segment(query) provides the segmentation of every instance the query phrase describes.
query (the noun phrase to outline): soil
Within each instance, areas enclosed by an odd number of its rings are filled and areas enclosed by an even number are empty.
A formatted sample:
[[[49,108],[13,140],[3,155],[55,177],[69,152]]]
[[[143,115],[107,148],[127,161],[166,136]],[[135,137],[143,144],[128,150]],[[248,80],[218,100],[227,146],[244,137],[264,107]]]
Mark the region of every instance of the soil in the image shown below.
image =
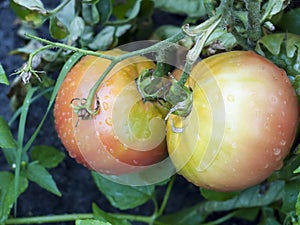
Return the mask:
[[[102,209],[109,212],[118,212],[118,210],[114,209],[105,198],[97,189],[91,178],[90,173],[87,169],[77,163],[71,158],[67,156],[63,162],[56,168],[50,171],[53,176],[63,197],[58,197],[44,190],[34,183],[30,183],[28,190],[18,199],[17,217],[39,216],[74,213],[90,213],[92,203],[96,203]],[[0,4],[0,61],[5,70],[7,75],[12,74],[16,69],[22,65],[23,61],[19,56],[10,55],[9,52],[25,44],[24,40],[17,35],[19,25],[14,14],[10,8],[8,0],[2,0]],[[198,188],[188,182],[179,175],[176,182],[166,209],[166,213],[174,212],[186,207],[194,205],[202,199]],[[53,116],[49,115],[47,120],[33,145],[51,145],[65,152],[64,148],[61,144],[54,129]],[[41,118],[46,108],[46,100],[40,99],[30,109],[26,130],[25,141],[30,137]],[[10,106],[10,102],[6,95],[9,89],[6,85],[1,85],[0,100],[0,115],[8,121],[13,113]],[[156,12],[152,21],[158,25],[159,18],[163,16],[164,23],[177,23],[176,18],[160,12]],[[146,215],[152,212],[153,206],[151,202],[128,212],[137,214]],[[0,171],[6,170],[10,170],[0,150]],[[253,223],[236,220],[225,223],[232,225],[237,224],[242,225],[253,224]],[[157,193],[161,200],[166,187],[159,187]],[[12,124],[12,131],[16,138],[18,123]],[[57,223],[61,225],[70,225],[75,223]],[[40,34],[44,35],[47,31],[42,29]],[[57,1],[50,1],[49,7]],[[12,81],[15,77],[10,75],[9,80]],[[53,75],[57,76],[58,70]]]

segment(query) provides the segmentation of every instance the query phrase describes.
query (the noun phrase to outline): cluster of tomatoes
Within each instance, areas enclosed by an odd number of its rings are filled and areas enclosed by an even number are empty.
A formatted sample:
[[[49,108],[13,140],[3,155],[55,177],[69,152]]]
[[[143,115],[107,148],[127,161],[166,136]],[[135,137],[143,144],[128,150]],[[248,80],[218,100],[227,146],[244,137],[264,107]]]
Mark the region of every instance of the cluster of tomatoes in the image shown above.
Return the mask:
[[[240,190],[256,184],[267,178],[274,170],[279,169],[292,146],[298,125],[298,102],[293,88],[285,72],[266,59],[251,51],[233,51],[208,57],[194,66],[186,84],[192,91],[193,102],[191,111],[187,117],[171,114],[165,122],[166,112],[156,102],[144,102],[136,86],[135,80],[144,69],[155,68],[155,63],[141,56],[127,59],[116,65],[101,84],[97,91],[94,108],[99,110],[92,118],[78,121],[78,112],[76,113],[70,103],[74,99],[80,99],[77,105],[88,96],[89,91],[110,64],[109,60],[92,56],[85,56],[70,70],[60,88],[56,101],[54,113],[57,132],[65,147],[73,158],[90,169],[109,175],[130,174],[145,170],[168,158],[177,172],[196,185],[206,188],[221,191]],[[124,53],[121,50],[113,50],[105,53],[116,56]]]

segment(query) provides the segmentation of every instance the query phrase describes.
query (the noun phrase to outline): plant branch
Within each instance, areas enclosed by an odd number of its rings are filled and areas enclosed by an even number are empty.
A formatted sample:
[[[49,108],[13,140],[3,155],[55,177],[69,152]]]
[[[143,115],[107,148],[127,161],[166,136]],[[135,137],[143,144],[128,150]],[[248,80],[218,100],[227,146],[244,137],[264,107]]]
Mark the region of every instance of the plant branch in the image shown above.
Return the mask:
[[[63,222],[74,221],[78,219],[93,219],[93,214],[68,214],[66,215],[62,215],[46,216],[34,217],[14,218],[9,219],[4,223],[7,224],[37,224],[48,223]]]
[[[167,204],[168,200],[170,196],[171,191],[175,181],[176,177],[177,176],[173,176],[168,184],[168,186],[165,194],[161,205],[159,210],[156,216],[157,217],[161,216]]]

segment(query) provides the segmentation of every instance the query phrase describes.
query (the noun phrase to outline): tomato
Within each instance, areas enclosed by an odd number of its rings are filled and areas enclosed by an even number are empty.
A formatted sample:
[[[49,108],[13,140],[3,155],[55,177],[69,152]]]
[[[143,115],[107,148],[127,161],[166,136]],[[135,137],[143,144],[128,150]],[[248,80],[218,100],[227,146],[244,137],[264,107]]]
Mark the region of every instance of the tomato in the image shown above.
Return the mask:
[[[73,100],[76,105],[80,99],[87,98],[89,91],[111,62],[109,60],[92,56],[85,56],[70,70],[62,84],[58,93],[55,104],[54,113],[56,129],[63,144],[71,157],[75,158],[78,162],[93,170],[106,174],[121,174],[139,171],[165,158],[167,154],[165,136],[165,124],[160,110],[153,104],[149,102],[142,102],[141,97],[136,87],[134,80],[144,68],[154,68],[155,66],[153,62],[143,57],[135,57],[127,59],[117,64],[110,72],[101,84],[97,91],[97,96],[100,102],[100,112],[91,119],[87,120],[78,120],[78,116],[74,111],[70,103]],[[105,52],[105,54],[116,55],[124,54],[121,50],[116,49],[111,51]],[[95,98],[95,108],[97,107]]]
[[[298,105],[295,93],[284,71],[276,66],[266,59],[250,51],[233,51],[212,56],[201,61],[192,70],[187,84],[193,91],[193,108],[188,117],[184,118],[174,115],[170,116],[167,126],[167,141],[170,157],[178,172],[191,182],[198,186],[219,191],[228,191],[241,190],[256,184],[264,180],[275,170],[281,168],[284,159],[289,152],[294,140],[298,123]]]

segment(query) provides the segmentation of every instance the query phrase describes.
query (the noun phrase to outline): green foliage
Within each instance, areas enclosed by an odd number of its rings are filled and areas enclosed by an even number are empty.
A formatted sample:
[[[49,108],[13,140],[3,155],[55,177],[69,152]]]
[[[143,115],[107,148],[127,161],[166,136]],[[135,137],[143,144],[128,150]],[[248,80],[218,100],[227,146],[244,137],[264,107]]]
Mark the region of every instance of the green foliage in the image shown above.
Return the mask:
[[[276,33],[274,34],[266,35],[261,38],[257,43],[256,47],[256,51],[260,54],[264,56],[272,61],[277,65],[282,68],[286,70],[287,74],[291,76],[294,76],[300,73],[300,63],[299,59],[300,55],[300,36],[290,33]]]
[[[292,82],[300,103],[300,65],[299,8],[285,11],[288,1],[282,0],[261,1],[260,7],[254,14],[247,0],[225,1],[187,0],[129,0],[125,1],[113,0],[64,0],[53,9],[46,9],[41,0],[10,0],[10,6],[23,23],[18,32],[21,37],[29,38],[24,33],[38,35],[40,31],[36,29],[48,25],[49,33],[53,39],[69,46],[92,50],[106,50],[139,38],[163,40],[172,37],[182,31],[182,27],[164,23],[154,31],[151,21],[154,11],[158,10],[185,18],[184,22],[189,22],[192,29],[201,21],[218,13],[224,17],[220,26],[215,29],[206,41],[202,56],[238,49],[254,49],[260,54],[269,59],[286,71]],[[127,186],[113,182],[94,172],[92,176],[98,189],[108,200],[112,206],[120,210],[134,209],[151,200],[153,204],[153,215],[145,216],[106,212],[93,203],[92,209],[93,215],[87,219],[74,216],[77,225],[130,225],[132,220],[150,224],[197,225],[205,223],[214,213],[219,212],[225,215],[208,224],[220,224],[234,217],[252,221],[258,221],[258,225],[297,224],[300,219],[300,182],[299,178],[300,166],[299,143],[294,155],[290,154],[282,169],[275,172],[264,183],[240,192],[221,193],[200,188],[201,195],[205,198],[195,205],[167,215],[161,215],[169,197],[169,192],[162,198],[156,194],[156,186]],[[24,88],[14,88],[24,90],[25,100],[8,123],[0,116],[0,147],[8,164],[14,173],[0,171],[0,224],[4,224],[7,220],[12,208],[21,193],[27,189],[29,181],[37,183],[41,187],[58,196],[62,196],[48,169],[55,168],[63,161],[65,154],[53,147],[44,145],[32,146],[48,115],[52,110],[57,92],[70,68],[82,57],[82,53],[71,54],[74,50],[59,48],[38,52],[44,45],[35,40],[29,40],[26,45],[11,52],[26,57],[36,55],[40,61],[36,68],[49,72],[61,67],[59,75],[54,84],[46,74],[41,75],[43,84],[32,83]],[[42,119],[29,138],[25,141],[26,125],[29,110],[35,100],[47,94],[49,102]],[[273,22],[276,26],[276,32],[269,31],[259,32],[259,41],[253,41],[251,34],[255,30],[250,26],[249,19],[256,19],[260,24],[259,31],[268,23]],[[178,43],[190,50],[195,44],[198,37],[187,36]],[[0,85],[10,85],[4,70],[0,63]],[[18,119],[19,124],[16,138],[12,134],[10,125]],[[169,181],[161,184],[161,186],[170,185]]]
[[[28,185],[28,181],[25,177],[20,177],[18,180],[18,190],[16,195],[15,193],[16,181],[14,176],[12,173],[6,172],[0,172],[0,207],[0,224],[4,223],[6,220],[9,214],[12,207],[19,195],[25,191],[27,189]]]
[[[34,146],[31,151],[31,157],[32,161],[36,161],[42,166],[46,168],[54,168],[58,166],[63,160],[65,158],[65,154],[59,150],[55,148],[50,146],[46,146],[42,145],[43,146]]]
[[[26,168],[23,172],[26,177],[30,180],[36,183],[43,188],[54,194],[58,196],[61,196],[61,194],[56,185],[54,180],[53,179],[51,174],[41,165],[35,162],[31,163],[29,163]]]
[[[16,141],[15,141],[8,125],[6,121],[0,115],[0,148],[13,148],[17,147]]]
[[[154,194],[154,185],[146,186],[130,186],[119,184],[109,180],[96,172],[92,172],[92,175],[96,184],[99,189],[107,198],[111,204],[113,206],[122,210],[134,208],[147,202]]]
[[[0,84],[10,85],[9,84],[9,82],[7,78],[4,70],[1,64],[0,65]]]

